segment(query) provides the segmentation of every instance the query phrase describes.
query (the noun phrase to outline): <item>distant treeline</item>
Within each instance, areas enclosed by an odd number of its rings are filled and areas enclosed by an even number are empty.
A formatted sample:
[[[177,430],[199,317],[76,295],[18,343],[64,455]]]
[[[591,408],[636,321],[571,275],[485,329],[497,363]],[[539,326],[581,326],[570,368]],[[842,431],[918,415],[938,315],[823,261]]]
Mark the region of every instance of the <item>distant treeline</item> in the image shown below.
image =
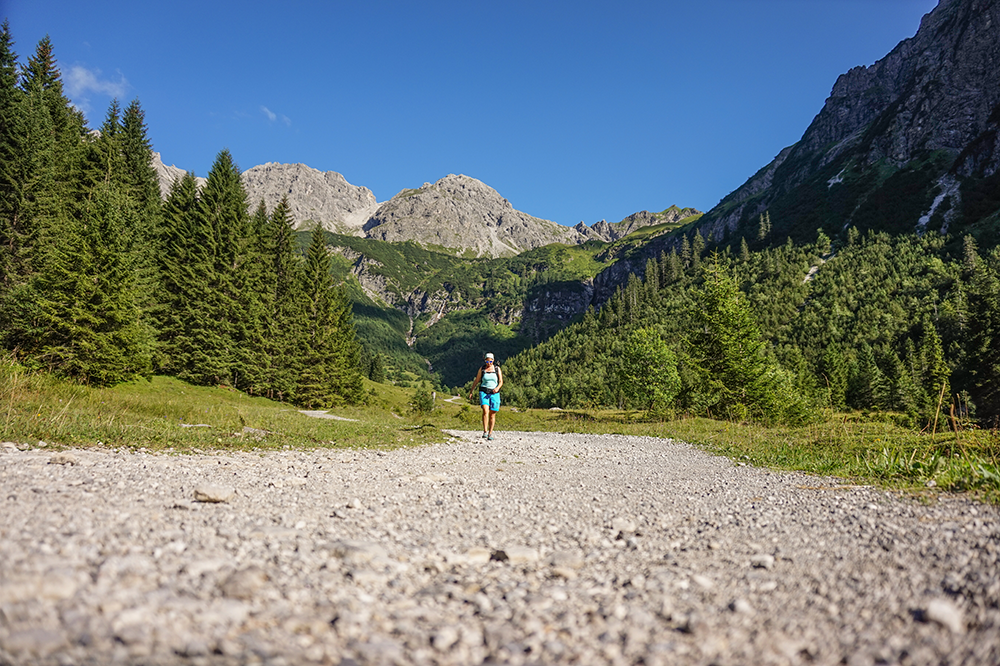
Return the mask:
[[[109,385],[161,372],[201,385],[222,385],[307,406],[325,406],[362,399],[362,374],[379,375],[378,360],[364,355],[355,337],[350,304],[342,288],[334,284],[322,233],[315,233],[305,256],[294,250],[289,207],[284,201],[268,215],[262,203],[251,213],[238,169],[227,150],[219,154],[200,192],[191,173],[174,183],[165,205],[161,200],[142,108],[136,100],[122,110],[116,100],[96,133],[65,96],[48,37],[40,42],[34,56],[20,67],[6,20],[0,35],[0,343],[26,365],[96,385]]]
[[[944,427],[947,418],[978,418],[980,424],[995,427],[1000,416],[1000,247],[981,255],[972,236],[955,239],[937,234],[894,236],[884,232],[861,234],[851,227],[835,245],[820,231],[817,242],[798,246],[791,243],[752,253],[741,239],[708,258],[700,237],[646,264],[644,279],[633,276],[599,312],[589,311],[581,321],[505,363],[505,392],[511,403],[536,407],[614,406],[646,409],[666,379],[658,365],[675,363],[678,382],[660,407],[684,413],[774,421],[797,421],[818,407],[893,412],[910,426]],[[671,353],[646,370],[645,390],[636,390],[629,363],[648,354],[650,336],[662,342]],[[810,266],[819,269],[807,280]]]

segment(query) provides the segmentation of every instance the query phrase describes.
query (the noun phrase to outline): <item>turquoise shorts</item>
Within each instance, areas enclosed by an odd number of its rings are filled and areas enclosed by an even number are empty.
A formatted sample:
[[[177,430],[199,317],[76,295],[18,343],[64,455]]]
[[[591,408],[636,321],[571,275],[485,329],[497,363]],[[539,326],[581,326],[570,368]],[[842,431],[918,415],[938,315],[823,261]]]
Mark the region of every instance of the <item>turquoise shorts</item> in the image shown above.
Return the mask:
[[[480,400],[480,405],[484,406],[489,405],[489,411],[498,412],[500,405],[500,393],[488,394],[482,390],[479,392]]]

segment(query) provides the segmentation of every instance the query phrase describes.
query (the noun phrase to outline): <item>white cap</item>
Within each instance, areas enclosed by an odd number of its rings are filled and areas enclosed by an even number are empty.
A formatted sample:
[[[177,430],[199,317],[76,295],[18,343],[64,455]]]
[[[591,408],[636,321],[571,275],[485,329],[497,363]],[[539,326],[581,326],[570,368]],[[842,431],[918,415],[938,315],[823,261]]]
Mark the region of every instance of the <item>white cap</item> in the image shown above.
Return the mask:
[[[492,353],[486,353],[485,356],[486,359],[494,359],[494,354]]]

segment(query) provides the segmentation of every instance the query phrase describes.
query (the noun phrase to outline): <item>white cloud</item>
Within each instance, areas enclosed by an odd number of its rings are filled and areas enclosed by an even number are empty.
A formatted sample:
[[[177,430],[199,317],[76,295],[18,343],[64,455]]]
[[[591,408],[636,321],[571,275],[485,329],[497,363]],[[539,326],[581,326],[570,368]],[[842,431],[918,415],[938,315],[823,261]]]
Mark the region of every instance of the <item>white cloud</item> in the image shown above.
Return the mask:
[[[291,126],[292,122],[288,116],[277,114],[265,106],[260,106],[260,110],[267,118],[272,123],[280,120],[285,126]]]
[[[118,81],[102,78],[102,73],[100,69],[91,70],[79,65],[74,65],[67,73],[64,79],[66,92],[71,99],[73,106],[83,113],[89,116],[92,110],[90,94],[96,94],[118,99],[122,102],[130,87],[124,76],[118,71]]]
[[[66,78],[67,91],[71,97],[86,97],[88,93],[99,93],[114,98],[124,98],[129,88],[129,84],[123,75],[119,72],[117,81],[102,78],[100,69],[91,70],[75,64],[70,70]]]

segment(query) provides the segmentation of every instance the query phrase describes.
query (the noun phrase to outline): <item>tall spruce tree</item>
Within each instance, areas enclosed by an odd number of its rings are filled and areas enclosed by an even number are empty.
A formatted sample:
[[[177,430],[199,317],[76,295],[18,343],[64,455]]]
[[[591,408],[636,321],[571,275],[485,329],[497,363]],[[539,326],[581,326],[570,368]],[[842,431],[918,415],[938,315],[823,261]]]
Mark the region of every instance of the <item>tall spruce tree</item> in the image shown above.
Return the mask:
[[[253,395],[265,395],[268,391],[268,380],[265,329],[273,310],[273,274],[270,266],[272,237],[269,218],[262,200],[253,215],[249,216],[244,238],[239,239],[242,249],[235,271],[235,298],[238,305],[241,324],[241,335],[235,340],[234,377],[236,384],[240,389]]]
[[[149,139],[144,112],[136,98],[123,111],[120,137],[125,177],[124,184],[136,208],[136,241],[139,252],[137,268],[141,300],[140,304],[147,316],[156,305],[157,282],[159,278],[156,268],[157,239],[162,221],[162,200],[158,177],[152,165],[152,145]]]
[[[191,217],[186,252],[188,260],[182,277],[181,316],[184,332],[178,339],[175,360],[180,366],[178,376],[195,384],[210,385],[233,385],[235,379],[243,379],[236,348],[237,342],[246,338],[246,323],[240,310],[237,292],[243,267],[243,252],[248,224],[246,195],[239,177],[239,172],[228,150],[222,150],[214,162]]]
[[[327,407],[344,402],[352,403],[361,400],[363,384],[359,369],[360,361],[358,344],[355,339],[350,303],[343,289],[333,284],[330,259],[327,251],[322,228],[317,225],[313,232],[302,277],[302,291],[306,324],[305,335],[301,341],[302,348],[303,368],[297,392],[297,401],[301,404],[314,407]]]
[[[787,377],[769,351],[748,302],[715,254],[705,268],[705,281],[698,298],[697,308],[692,314],[696,327],[690,339],[689,358],[697,368],[694,374],[703,384],[697,391],[701,403],[708,406],[714,414],[738,419],[750,418],[768,422],[794,422],[807,417],[806,407],[795,394]]]
[[[4,301],[4,296],[16,279],[15,270],[16,263],[14,257],[19,248],[17,222],[21,186],[18,161],[18,135],[20,131],[21,111],[23,92],[18,86],[17,56],[13,49],[14,43],[10,32],[8,20],[4,20],[0,32],[0,303]]]
[[[268,397],[295,402],[298,379],[301,374],[303,360],[296,351],[303,348],[300,343],[304,321],[301,292],[303,280],[300,276],[302,263],[294,252],[291,211],[286,197],[283,198],[271,213],[268,227],[271,237],[268,250],[270,257],[270,312],[264,323],[264,349],[268,372]]]
[[[194,175],[188,171],[183,177],[174,181],[164,205],[161,221],[157,226],[153,245],[155,261],[156,287],[151,314],[156,332],[156,345],[154,351],[154,365],[157,372],[174,375],[180,375],[191,348],[187,341],[189,316],[194,310],[191,300],[195,291],[193,285],[197,275],[208,269],[195,264],[196,260],[203,257],[193,243],[200,239],[195,239],[198,190]]]
[[[970,366],[967,371],[971,386],[970,392],[977,407],[977,416],[986,426],[995,428],[1000,426],[1000,247],[998,247],[974,270],[969,290],[970,313],[968,351]]]

